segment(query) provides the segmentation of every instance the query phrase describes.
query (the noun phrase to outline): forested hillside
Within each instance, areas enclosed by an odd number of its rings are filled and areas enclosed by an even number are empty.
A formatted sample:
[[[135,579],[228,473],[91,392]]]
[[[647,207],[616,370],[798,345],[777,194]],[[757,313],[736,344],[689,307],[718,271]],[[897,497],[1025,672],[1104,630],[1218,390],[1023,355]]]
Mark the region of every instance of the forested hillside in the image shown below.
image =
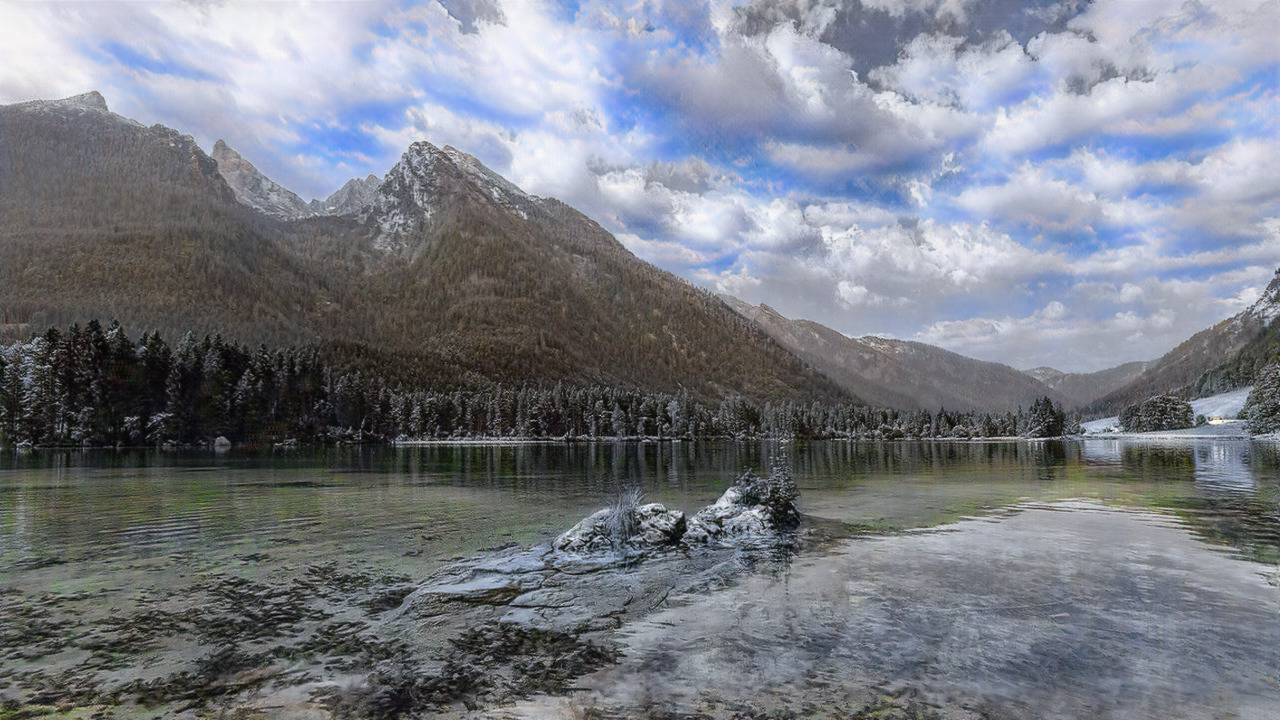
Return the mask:
[[[376,442],[468,438],[831,438],[872,439],[1055,436],[1071,429],[1060,407],[1044,397],[1018,413],[901,412],[842,402],[763,402],[738,395],[705,402],[685,391],[660,393],[595,386],[503,386],[466,390],[425,389],[375,372],[393,364],[368,353],[335,364],[319,348],[250,349],[215,336],[184,335],[173,347],[156,332],[132,339],[117,323],[106,328],[94,320],[84,327],[52,328],[27,340],[0,347],[0,446],[140,446],[209,444],[222,437],[234,443],[263,444],[286,442]]]
[[[708,402],[732,395],[779,400],[841,399],[847,395],[709,294],[637,259],[591,220],[557,201],[528,196],[463,153],[415,142],[377,191],[355,214],[282,221],[240,204],[212,160],[189,137],[159,126],[148,128],[109,112],[97,93],[67,100],[0,107],[0,324],[8,340],[21,340],[46,328],[115,317],[130,335],[156,330],[172,345],[188,332],[221,336],[251,346],[317,346],[372,360],[395,358],[378,371],[441,390],[562,385],[687,394]]]
[[[1188,399],[1215,394],[1250,385],[1262,368],[1280,359],[1280,268],[1257,301],[1240,313],[1196,334],[1148,366],[1135,380],[1098,400],[1089,407],[1090,414],[1101,416],[1118,412],[1122,408],[1157,395],[1172,393]]]
[[[1029,406],[1039,398],[1047,396],[1059,403],[1067,398],[1034,378],[1005,365],[973,359],[928,344],[877,337],[850,338],[830,328],[811,321],[788,319],[767,306],[753,306],[733,298],[725,298],[732,308],[756,324],[778,343],[812,365],[852,394],[878,406],[932,410],[943,408],[966,411],[1001,412]]]

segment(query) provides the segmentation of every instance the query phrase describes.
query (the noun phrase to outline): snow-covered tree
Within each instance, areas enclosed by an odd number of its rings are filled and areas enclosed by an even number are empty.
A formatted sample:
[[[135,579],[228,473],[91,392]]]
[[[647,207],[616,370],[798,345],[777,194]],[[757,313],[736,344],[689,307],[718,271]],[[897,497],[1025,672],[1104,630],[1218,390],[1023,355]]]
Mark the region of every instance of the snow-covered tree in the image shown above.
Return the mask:
[[[1249,430],[1257,434],[1273,432],[1280,430],[1280,363],[1274,363],[1263,368],[1256,377],[1254,387],[1247,399],[1242,412]]]
[[[1169,395],[1162,395],[1149,398],[1141,403],[1128,406],[1121,412],[1119,419],[1122,429],[1128,432],[1147,432],[1173,430],[1193,427],[1195,423],[1194,413],[1189,403],[1179,398]]]

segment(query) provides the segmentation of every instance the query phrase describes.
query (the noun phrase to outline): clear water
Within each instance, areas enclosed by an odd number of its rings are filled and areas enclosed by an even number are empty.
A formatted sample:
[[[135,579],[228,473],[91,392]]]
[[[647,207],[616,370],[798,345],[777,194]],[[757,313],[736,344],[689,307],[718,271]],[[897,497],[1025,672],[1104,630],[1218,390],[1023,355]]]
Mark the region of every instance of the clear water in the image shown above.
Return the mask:
[[[988,542],[1014,544],[1037,535],[1037,523],[1009,523],[1001,518],[1051,504],[1065,542],[1076,542],[1102,506],[1163,519],[1161,527],[1200,549],[1224,568],[1274,567],[1280,560],[1280,452],[1274,444],[1223,442],[1142,443],[1129,440],[1086,440],[1066,443],[826,443],[542,444],[276,450],[259,453],[54,451],[0,452],[0,597],[60,597],[56,615],[88,626],[112,615],[128,614],[160,595],[179,599],[212,576],[276,581],[302,575],[319,562],[338,563],[341,568],[420,579],[452,558],[545,542],[631,485],[641,486],[648,499],[691,512],[712,501],[743,468],[766,469],[770,458],[784,451],[802,491],[802,509],[834,542],[900,538],[924,527],[965,532],[967,552],[981,554],[985,536],[967,522],[998,522],[1010,533]],[[29,661],[12,652],[0,658],[9,670],[0,676],[0,693],[22,697],[14,678],[44,662],[74,667],[79,657],[71,652]],[[1026,668],[985,668],[984,686],[1024,682]],[[1243,622],[1271,623],[1253,631],[1276,634],[1278,604],[1260,615],[1246,611]],[[972,593],[987,594],[992,577],[974,573]],[[1123,596],[1134,589],[1119,581],[1100,590]],[[901,552],[937,552],[905,544]]]

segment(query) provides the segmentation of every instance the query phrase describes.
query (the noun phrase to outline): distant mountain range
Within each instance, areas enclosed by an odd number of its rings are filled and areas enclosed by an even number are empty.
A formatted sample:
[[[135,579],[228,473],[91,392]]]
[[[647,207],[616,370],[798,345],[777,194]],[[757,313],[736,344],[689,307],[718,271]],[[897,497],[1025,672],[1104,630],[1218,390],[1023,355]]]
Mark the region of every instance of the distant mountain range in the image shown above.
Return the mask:
[[[1067,404],[1071,399],[1037,379],[1005,365],[976,360],[928,344],[875,337],[851,338],[821,324],[804,320],[790,320],[766,305],[752,306],[733,298],[725,298],[733,308],[761,327],[782,346],[793,352],[852,394],[873,404],[904,409],[948,410],[998,412],[1029,406],[1036,399],[1046,396]]]
[[[206,155],[191,137],[159,125],[147,127],[113,113],[95,92],[58,101],[37,101],[0,107],[0,335],[13,338],[54,325],[114,318],[134,331],[218,333],[252,344],[318,344],[355,362],[391,370],[407,381],[440,387],[563,382],[723,397],[738,394],[759,399],[846,399],[903,409],[1009,411],[1045,395],[1067,406],[1100,410],[1160,392],[1196,393],[1245,383],[1275,352],[1280,289],[1277,283],[1247,312],[1204,331],[1158,360],[1087,374],[1067,374],[1045,367],[1023,372],[919,343],[870,337],[850,338],[814,322],[786,319],[770,308],[714,296],[636,258],[596,223],[560,202],[526,193],[463,151],[414,142],[384,177],[354,178],[327,199],[307,201],[273,181],[220,139]]]

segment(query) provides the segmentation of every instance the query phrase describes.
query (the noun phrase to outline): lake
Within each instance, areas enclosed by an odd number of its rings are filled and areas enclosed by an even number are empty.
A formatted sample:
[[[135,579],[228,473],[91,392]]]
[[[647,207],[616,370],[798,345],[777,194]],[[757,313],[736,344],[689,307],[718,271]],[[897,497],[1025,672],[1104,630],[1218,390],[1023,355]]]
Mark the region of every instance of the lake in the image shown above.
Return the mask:
[[[481,621],[471,606],[410,612],[400,605],[427,578],[476,559],[520,557],[635,485],[651,500],[691,513],[714,500],[743,468],[764,469],[783,452],[801,489],[806,539],[795,553],[761,562],[682,559],[596,574],[720,572],[716,583],[692,583],[608,627],[597,623],[574,649],[604,647],[614,654],[568,678],[479,702],[443,707],[441,714],[506,717],[835,717],[1144,718],[1280,718],[1280,452],[1275,444],[1234,441],[1163,443],[1116,439],[1061,442],[947,443],[591,443],[264,450],[260,452],[46,451],[0,453],[0,698],[62,710],[62,717],[297,717],[361,712],[333,698],[412,656],[447,667],[459,632]]]

